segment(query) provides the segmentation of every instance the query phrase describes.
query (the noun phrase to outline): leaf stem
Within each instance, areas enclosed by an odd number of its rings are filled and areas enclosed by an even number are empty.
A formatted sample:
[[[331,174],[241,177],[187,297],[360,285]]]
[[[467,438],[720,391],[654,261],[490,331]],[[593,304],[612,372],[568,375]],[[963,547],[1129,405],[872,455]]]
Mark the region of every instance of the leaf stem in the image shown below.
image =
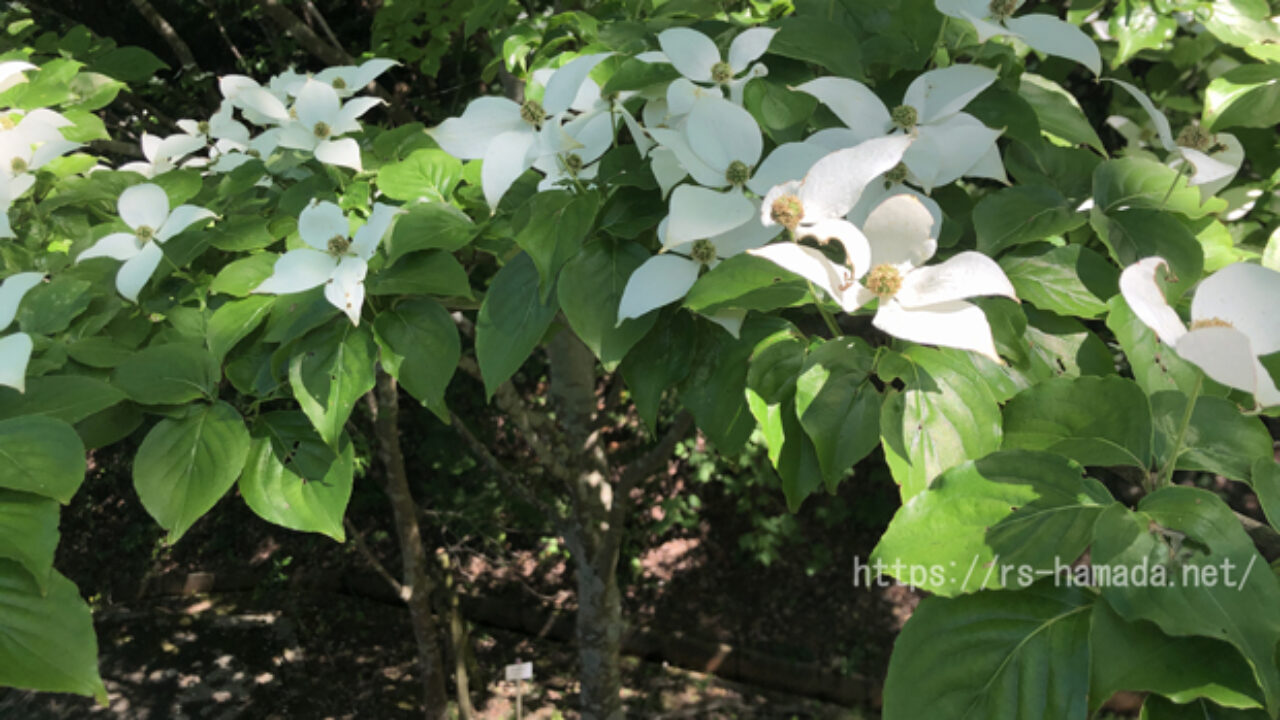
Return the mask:
[[[824,321],[833,338],[840,337],[842,333],[834,318],[824,305],[822,299],[819,295],[817,290],[812,283],[807,281],[808,287],[820,314]]]
[[[1189,396],[1180,427],[1170,456],[1156,481],[1154,490],[1169,486],[1185,437],[1198,398],[1202,389],[1204,378],[1203,374],[1200,374]]]

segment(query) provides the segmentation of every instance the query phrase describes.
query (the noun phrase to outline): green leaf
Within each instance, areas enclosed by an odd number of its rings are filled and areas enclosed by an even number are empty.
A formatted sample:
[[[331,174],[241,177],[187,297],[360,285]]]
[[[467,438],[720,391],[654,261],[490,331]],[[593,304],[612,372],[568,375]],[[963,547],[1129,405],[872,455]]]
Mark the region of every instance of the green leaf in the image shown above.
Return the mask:
[[[658,414],[665,391],[683,380],[692,364],[697,337],[696,327],[692,316],[686,312],[671,308],[660,312],[659,319],[625,357],[619,367],[637,413],[651,431],[656,431]]]
[[[1082,375],[1107,375],[1115,372],[1113,353],[1101,339],[1077,320],[1039,311],[1032,308],[1025,308],[1028,322],[1024,337],[1029,346],[1031,366],[1036,377],[1078,377]]]
[[[244,466],[251,439],[239,413],[229,404],[219,401],[213,404],[196,406],[191,413],[180,419],[163,419],[153,427],[139,446],[133,465],[134,487],[144,507],[160,526],[169,531],[166,542],[172,545],[232,487]]]
[[[209,292],[232,295],[238,297],[248,296],[252,290],[260,285],[273,274],[275,264],[280,256],[270,253],[259,253],[233,261],[221,269],[209,285]]]
[[[238,488],[247,505],[263,519],[289,529],[325,534],[340,543],[345,542],[343,519],[353,486],[354,450],[350,439],[343,434],[336,453],[320,439],[302,413],[281,411],[263,414],[258,420]]]
[[[258,216],[233,216],[217,222],[210,231],[210,244],[217,249],[229,252],[245,252],[264,248],[275,242],[276,238],[269,229],[269,223],[265,218]]]
[[[1212,35],[1226,43],[1241,47],[1257,44],[1274,45],[1280,41],[1280,28],[1276,27],[1271,17],[1273,13],[1267,0],[1216,0],[1209,5],[1200,7],[1196,17]]]
[[[765,312],[794,304],[808,295],[807,286],[794,275],[768,260],[743,253],[725,260],[699,278],[685,296],[684,303],[691,310],[706,315],[712,315],[722,310],[732,308]]]
[[[301,337],[314,329],[331,322],[340,311],[324,297],[324,287],[318,287],[299,293],[278,296],[265,326],[263,338],[264,342],[286,344]]]
[[[1040,383],[1018,394],[1004,408],[1004,447],[1053,452],[1066,456],[1084,465],[1110,466],[1125,465],[1146,469],[1150,466],[1152,449],[1152,410],[1145,394],[1135,382],[1115,376],[1054,379]]]
[[[1176,469],[1212,472],[1238,481],[1249,482],[1255,460],[1273,458],[1272,437],[1259,417],[1242,416],[1235,403],[1223,398],[1202,396],[1197,399],[1177,456]],[[1164,391],[1151,395],[1151,405],[1155,422],[1155,453],[1158,465],[1163,469],[1170,461],[1186,412],[1187,397],[1178,391]]]
[[[1137,720],[1267,720],[1271,717],[1265,711],[1250,709],[1228,709],[1202,699],[1196,699],[1184,705],[1178,704],[1159,695],[1147,695]]]
[[[374,387],[377,350],[369,327],[354,327],[345,322],[336,322],[308,334],[294,348],[289,364],[289,380],[293,395],[326,444],[336,448],[347,419],[359,398]]]
[[[94,449],[110,445],[128,436],[142,424],[143,415],[136,403],[124,402],[108,408],[82,420],[75,425],[75,430],[87,448]]]
[[[845,19],[844,12],[835,19],[797,14],[786,18],[780,23],[778,31],[770,43],[769,53],[820,65],[836,75],[856,79],[865,78],[860,45],[848,41],[855,31]]]
[[[96,70],[126,83],[139,84],[149,79],[160,69],[169,69],[168,65],[159,59],[154,53],[136,46],[127,46],[115,48],[93,58],[90,66]]]
[[[746,84],[743,96],[743,104],[760,122],[765,131],[786,129],[804,122],[811,118],[817,106],[817,100],[809,94],[791,90],[785,85],[762,78],[756,78]]]
[[[1046,248],[1037,247],[1004,256],[999,262],[1021,299],[1041,309],[1067,317],[1096,318],[1106,314],[1108,300],[1118,292],[1118,270],[1101,256],[1093,251],[1078,245]]]
[[[23,395],[9,388],[0,389],[0,419],[26,415],[42,415],[73,424],[125,399],[125,393],[104,381],[92,377],[77,375],[57,375],[32,378],[26,383],[26,391]]]
[[[133,355],[134,350],[124,346],[107,336],[93,336],[74,341],[67,346],[67,351],[70,358],[88,367],[99,368],[113,368]]]
[[[795,380],[796,413],[804,430],[812,441],[823,477],[829,489],[859,461],[870,453],[879,444],[879,420],[881,408],[881,396],[869,379],[875,355],[866,342],[859,338],[838,338],[810,350]]]
[[[655,85],[667,85],[670,81],[680,78],[680,73],[668,63],[652,63],[633,58],[626,58],[600,90],[602,96],[607,97],[615,93],[645,89]]]
[[[1274,611],[1280,604],[1280,582],[1263,560],[1229,507],[1212,493],[1196,488],[1175,486],[1162,489],[1143,498],[1136,513],[1114,504],[1099,519],[1091,554],[1095,573],[1104,566],[1111,582],[1099,583],[1104,597],[1117,613],[1129,621],[1153,621],[1166,634],[1176,636],[1203,636],[1227,641],[1240,651],[1251,666],[1273,715],[1280,706],[1280,673],[1273,659],[1280,638],[1280,618]],[[1122,583],[1115,579],[1125,572],[1131,581]],[[1141,572],[1146,581],[1137,581]]]
[[[1010,247],[1061,235],[1086,223],[1086,216],[1078,212],[1056,189],[1043,185],[1018,185],[987,195],[973,209],[973,221],[978,250],[993,256]]]
[[[1089,545],[1098,515],[1113,501],[1106,489],[1094,480],[1083,477],[1079,466],[1058,455],[1029,451],[1001,451],[945,471],[929,489],[914,496],[899,509],[870,557],[889,575],[942,596],[1005,588],[1025,588],[1047,575],[1066,571]],[[944,568],[920,578],[919,567]]]
[[[476,354],[488,397],[492,397],[497,388],[514,374],[529,356],[547,331],[558,309],[558,303],[553,295],[545,302],[539,302],[538,287],[538,271],[528,253],[521,253],[502,267],[494,277],[482,303],[476,322]]]
[[[1274,128],[1280,121],[1280,64],[1245,64],[1229,70],[1210,82],[1205,92],[1204,109],[1204,122],[1207,129],[1218,131],[1233,127]]]
[[[1124,268],[1144,258],[1159,255],[1167,260],[1176,280],[1168,284],[1172,293],[1170,297],[1174,301],[1198,281],[1202,274],[1204,260],[1203,251],[1190,230],[1170,214],[1153,210],[1133,209],[1118,210],[1104,214],[1095,209],[1091,214],[1090,222],[1115,262]]]
[[[179,404],[202,398],[214,398],[221,375],[218,360],[204,348],[194,344],[173,343],[147,347],[116,367],[111,381],[127,393],[135,402],[146,405]]]
[[[22,332],[40,335],[52,335],[66,330],[72,321],[88,308],[93,299],[93,286],[91,282],[68,275],[60,275],[47,282],[38,284],[23,297],[16,317]]]
[[[1258,458],[1251,469],[1251,483],[1260,504],[1268,520],[1273,528],[1280,528],[1280,464],[1273,459],[1267,458]]]
[[[1223,705],[1240,708],[1261,707],[1261,693],[1244,658],[1229,644],[1213,639],[1192,636],[1172,637],[1161,632],[1157,626],[1147,621],[1127,622],[1105,602],[1096,603],[1092,619],[1090,643],[1092,653],[1090,699],[1091,710],[1096,710],[1118,691],[1153,692],[1167,696],[1179,703],[1186,703],[1198,698],[1206,698]]]
[[[1186,176],[1153,160],[1137,156],[1105,161],[1098,165],[1093,174],[1093,197],[1095,201],[1094,213],[1101,212],[1111,215],[1120,210],[1166,210],[1181,213],[1193,219],[1224,210],[1227,202],[1219,198],[1213,198],[1202,204],[1200,188],[1188,186]]]
[[[425,298],[413,298],[397,304],[393,309],[380,313],[375,322],[375,335],[381,351],[381,364],[412,396],[435,413],[446,424],[451,421],[445,402],[445,392],[458,364],[461,354],[461,345],[456,327],[448,312],[436,302]]]
[[[456,297],[473,298],[468,273],[451,253],[440,250],[427,250],[412,253],[399,259],[395,264],[378,272],[367,280],[366,287],[369,295],[432,295],[444,297]]]
[[[36,580],[42,591],[47,589],[51,574],[58,540],[59,508],[57,501],[34,494],[0,489],[0,556],[20,563]]]
[[[787,322],[777,317],[751,316],[743,325],[739,338],[734,338],[718,326],[702,324],[689,372],[680,385],[680,400],[692,414],[698,426],[716,446],[721,453],[734,453],[744,445],[755,425],[745,394],[749,357],[761,340],[789,326]]]
[[[75,584],[54,570],[43,588],[16,562],[0,559],[0,685],[49,692],[68,692],[93,697],[105,707],[107,700],[107,692],[99,676],[96,638],[90,609],[81,598]]]
[[[1015,91],[1000,81],[990,86],[965,106],[964,111],[975,117],[985,125],[994,128],[1004,128],[1004,136],[1015,140],[1025,145],[1048,145],[1041,140],[1041,132],[1038,119],[1032,106]]]
[[[599,193],[591,192],[576,195],[564,190],[552,190],[538,193],[518,210],[513,225],[519,229],[515,236],[516,244],[525,251],[536,267],[540,281],[540,299],[545,303],[550,296],[551,287],[560,268],[578,251],[591,228],[600,204]]]
[[[1031,73],[1023,73],[1018,93],[1033,107],[1043,133],[1053,138],[1057,138],[1071,145],[1087,145],[1106,156],[1105,147],[1084,114],[1077,100],[1057,83],[1042,76]]]
[[[0,421],[0,487],[34,493],[57,500],[67,505],[83,481],[86,469],[85,452],[81,440],[67,423],[52,418],[40,416],[23,416]]]
[[[1108,29],[1119,45],[1116,55],[1111,62],[1112,68],[1118,68],[1144,49],[1158,49],[1164,46],[1166,41],[1172,40],[1177,29],[1177,21],[1171,15],[1158,13],[1149,0],[1120,0],[1108,20]]]
[[[1062,147],[1038,140],[1034,145],[1029,146],[1018,143],[1011,144],[1005,154],[1005,160],[1010,176],[1019,183],[1048,185],[1057,189],[1076,207],[1092,194],[1092,174],[1103,159],[1089,149],[1074,147]]]
[[[986,720],[1021,720],[1032,717],[1048,720],[1074,720],[1086,717],[1089,682],[1089,624],[1093,595],[1080,589],[1055,587],[1047,583],[1023,591],[982,593],[953,599],[930,598],[921,602],[897,639],[884,686],[883,720],[909,720],[919,718],[982,718]]]
[[[214,312],[208,321],[206,341],[214,357],[220,362],[233,347],[257,328],[268,316],[276,299],[272,296],[251,296],[246,298],[225,303]]]
[[[878,376],[887,383],[899,378],[904,386],[902,390],[886,393],[880,418],[880,431],[887,462],[905,501],[926,488],[931,480],[947,469],[968,460],[979,458],[999,448],[1002,434],[1000,409],[991,393],[973,371],[973,366],[964,360],[962,352],[915,346],[902,353],[887,355],[882,359]]]
[[[384,165],[377,172],[377,185],[382,192],[390,198],[404,202],[415,202],[421,200],[436,201],[445,204],[462,177],[462,162],[440,149],[419,149],[409,154],[404,160]]]
[[[628,241],[614,242],[601,240],[589,243],[564,265],[557,283],[558,301],[571,328],[599,359],[607,372],[612,372],[636,343],[647,333],[657,319],[655,312],[617,324],[618,306],[629,277],[650,255],[639,245]]]

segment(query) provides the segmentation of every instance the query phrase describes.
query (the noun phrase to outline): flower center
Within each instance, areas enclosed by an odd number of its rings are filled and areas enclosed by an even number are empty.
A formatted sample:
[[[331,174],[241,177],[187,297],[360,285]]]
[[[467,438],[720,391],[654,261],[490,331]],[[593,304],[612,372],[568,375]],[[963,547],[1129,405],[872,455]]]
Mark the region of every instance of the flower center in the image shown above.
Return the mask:
[[[331,85],[335,90],[342,90],[347,88],[347,85],[344,79],[340,77],[336,77],[332,80]]]
[[[991,17],[998,21],[1003,21],[1012,15],[1019,5],[1019,0],[991,0],[988,7]]]
[[[10,162],[12,173],[15,175],[21,174],[27,171],[29,167],[27,161],[19,157],[13,157]]]
[[[0,117],[0,128],[7,130],[12,130],[18,125],[10,116],[6,115]]]
[[[750,169],[743,161],[735,160],[729,164],[725,174],[726,179],[732,186],[740,186],[745,184],[750,178]]]
[[[1218,327],[1233,328],[1234,326],[1228,321],[1215,317],[1195,320],[1191,325],[1191,329],[1194,330],[1209,327]]]
[[[143,225],[135,228],[135,235],[141,243],[145,243],[149,242],[155,238],[155,230],[149,226]]]
[[[701,239],[694,242],[690,254],[691,257],[694,261],[704,265],[708,265],[716,259],[716,250],[715,245],[709,240],[705,239]]]
[[[582,158],[577,153],[571,153],[563,157],[563,161],[566,172],[573,176],[577,176],[582,169],[584,165]]]
[[[907,168],[904,163],[899,162],[898,164],[884,174],[887,185],[899,184],[904,182],[907,178],[908,172]]]
[[[793,232],[804,217],[803,206],[799,198],[793,195],[784,195],[775,200],[770,209],[770,216],[773,221]]]
[[[197,130],[199,134],[204,135],[210,135],[210,125],[208,121],[201,120],[197,124]]]
[[[900,289],[902,284],[902,275],[896,267],[886,264],[882,264],[873,268],[868,275],[866,282],[867,288],[882,299],[892,298]]]
[[[329,254],[335,257],[340,257],[346,254],[350,247],[350,241],[345,237],[340,235],[336,235],[327,242],[327,250]]]
[[[914,107],[907,105],[899,105],[891,110],[891,121],[897,127],[910,132],[916,125],[918,121],[918,112]]]
[[[714,64],[711,69],[711,74],[713,82],[720,84],[727,84],[733,77],[733,70],[729,63],[721,61]]]
[[[256,149],[250,148],[245,151],[245,154],[251,157],[256,158],[261,158],[261,153]]]
[[[317,122],[313,128],[313,132],[316,137],[322,139],[326,139],[331,135],[332,131],[329,125],[323,122]]]
[[[1204,152],[1209,150],[1214,144],[1216,139],[1214,135],[1206,131],[1198,124],[1193,124],[1187,126],[1181,131],[1176,139],[1176,144],[1180,146],[1186,147]]]
[[[540,128],[547,116],[546,111],[538,101],[534,100],[527,100],[521,105],[520,112],[522,120],[536,128]]]

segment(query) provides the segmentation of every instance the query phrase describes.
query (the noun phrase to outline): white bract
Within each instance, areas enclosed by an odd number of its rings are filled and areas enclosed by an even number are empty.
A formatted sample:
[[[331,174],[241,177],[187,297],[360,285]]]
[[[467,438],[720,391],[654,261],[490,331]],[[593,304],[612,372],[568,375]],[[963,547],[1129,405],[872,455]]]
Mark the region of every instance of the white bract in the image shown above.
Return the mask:
[[[595,178],[599,169],[596,162],[609,149],[614,137],[612,116],[607,113],[583,115],[565,123],[560,139],[561,147],[536,158],[532,166],[546,175],[538,186],[538,190],[548,190],[578,180],[591,180]]]
[[[872,211],[861,228],[869,247],[869,269],[863,283],[838,274],[824,255],[810,248],[791,246],[807,252],[788,251],[787,245],[773,245],[752,251],[809,280],[850,312],[876,299],[880,300],[872,325],[886,333],[908,341],[974,351],[1001,363],[985,313],[966,299],[981,296],[1002,296],[1017,300],[1015,290],[997,263],[986,255],[971,251],[962,252],[935,266],[924,265],[936,252],[938,227],[930,210],[913,194],[903,193],[889,197]]]
[[[762,245],[779,232],[776,228],[765,228],[756,219],[757,208],[754,203],[739,196],[746,204],[745,211],[728,209],[718,222],[703,224],[698,231],[686,229],[686,234],[698,237],[679,241],[672,239],[671,229],[675,226],[674,213],[680,205],[721,202],[727,195],[707,189],[688,185],[679,187],[671,196],[673,214],[659,224],[658,235],[665,251],[652,257],[636,269],[629,278],[619,304],[618,324],[629,318],[639,317],[653,310],[683,298],[696,281],[703,266],[713,269],[721,260]],[[725,313],[709,318],[719,323],[735,336],[745,313]]]
[[[28,62],[15,60],[0,62],[0,92],[6,91],[20,83],[28,81],[24,73],[25,71],[39,69],[36,65]]]
[[[399,63],[393,60],[381,58],[374,58],[356,66],[351,65],[330,67],[316,74],[315,80],[328,84],[343,98],[349,97],[369,85],[380,75]]]
[[[972,23],[981,43],[994,36],[1008,36],[1020,40],[1033,49],[1044,54],[1066,58],[1082,64],[1098,76],[1101,70],[1101,57],[1096,45],[1082,30],[1054,16],[1035,13],[1016,18],[1011,17],[1025,0],[935,0],[935,6],[943,14]]]
[[[482,159],[481,178],[484,195],[492,211],[496,211],[499,202],[514,181],[544,155],[557,154],[563,149],[564,123],[592,69],[609,54],[580,56],[557,69],[548,77],[541,101],[528,99],[521,103],[497,96],[482,97],[472,101],[460,117],[448,119],[429,132],[444,151],[460,159]]]
[[[112,233],[101,238],[90,248],[79,255],[76,262],[98,257],[107,257],[124,261],[117,273],[116,286],[121,295],[136,303],[138,293],[150,278],[163,256],[160,245],[194,223],[216,216],[210,210],[191,205],[181,205],[170,210],[168,195],[159,185],[145,183],[130,187],[123,192],[118,201],[119,216],[132,231]]]
[[[278,140],[279,146],[310,152],[321,162],[353,169],[358,172],[362,170],[359,144],[354,139],[341,136],[362,130],[358,118],[383,101],[375,97],[360,97],[343,102],[331,85],[311,78],[298,91],[292,113],[296,118],[283,122]]]
[[[1179,356],[1197,365],[1213,380],[1253,394],[1258,404],[1265,407],[1280,404],[1280,391],[1258,357],[1280,352],[1280,325],[1275,314],[1280,305],[1280,273],[1258,265],[1239,263],[1227,266],[1201,282],[1191,302],[1191,323],[1189,329],[1168,303],[1157,282],[1157,272],[1168,263],[1161,257],[1153,256],[1132,264],[1121,273],[1120,289],[1126,302],[1140,320],[1154,331],[1161,341],[1175,349]]]
[[[247,144],[250,139],[250,133],[246,126],[234,119],[233,114],[234,106],[229,102],[224,101],[217,112],[206,121],[198,121],[190,119],[181,119],[176,121],[177,126],[186,134],[200,139],[204,145],[213,144],[220,140],[226,139],[241,144]]]
[[[25,373],[34,344],[28,334],[19,332],[0,338],[0,385],[11,387],[21,392],[25,392]],[[43,280],[45,274],[37,272],[24,272],[9,276],[0,283],[0,332],[4,331],[14,320],[19,303],[25,294]]]
[[[1187,184],[1200,187],[1202,198],[1206,199],[1226,187],[1234,177],[1243,163],[1245,154],[1242,146],[1235,136],[1227,133],[1210,133],[1196,124],[1188,125],[1175,139],[1168,119],[1142,90],[1127,82],[1110,78],[1106,78],[1126,91],[1135,99],[1148,115],[1156,130],[1156,134],[1163,149],[1170,153],[1170,166],[1176,168],[1188,163],[1192,169]],[[1122,131],[1128,141],[1142,140],[1140,133]],[[1128,129],[1123,123],[1114,123],[1108,118],[1110,124]]]
[[[737,35],[731,43],[727,59],[722,57],[720,51],[711,39],[698,31],[683,27],[667,29],[657,36],[663,54],[647,53],[642,58],[651,61],[667,61],[684,76],[669,86],[667,98],[672,114],[682,115],[690,111],[696,100],[707,95],[694,83],[718,86],[727,92],[734,103],[741,105],[743,88],[750,79],[768,74],[764,64],[751,64],[766,52],[777,30],[768,28],[751,28]]]
[[[219,78],[219,87],[226,101],[240,110],[248,121],[260,126],[278,125],[291,120],[287,102],[289,97],[284,89],[278,88],[274,91],[263,87],[255,79],[242,75],[228,75]]]
[[[331,202],[313,202],[299,214],[298,233],[306,247],[289,250],[275,262],[272,275],[255,289],[255,293],[284,294],[301,292],[323,284],[325,297],[329,302],[347,315],[353,325],[358,325],[365,295],[364,282],[370,260],[400,208],[375,202],[369,219],[352,237],[349,222],[339,206]]]
[[[988,177],[1004,181],[1003,168],[995,142],[1001,131],[989,128],[962,109],[997,79],[996,71],[977,65],[956,65],[922,74],[910,84],[900,105],[890,109],[865,85],[850,79],[834,77],[822,77],[797,86],[797,90],[812,95],[829,108],[847,127],[817,131],[808,141],[834,149],[850,147],[866,140],[899,131],[914,135],[916,140],[901,159],[914,179],[927,190],[949,183],[964,175]]]

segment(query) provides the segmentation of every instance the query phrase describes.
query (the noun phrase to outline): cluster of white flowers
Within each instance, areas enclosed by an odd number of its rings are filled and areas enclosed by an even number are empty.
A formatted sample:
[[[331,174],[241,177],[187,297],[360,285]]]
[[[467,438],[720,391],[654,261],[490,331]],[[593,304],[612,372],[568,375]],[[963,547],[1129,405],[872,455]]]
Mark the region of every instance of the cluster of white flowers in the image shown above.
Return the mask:
[[[60,130],[73,123],[55,111],[41,108],[27,112],[11,109],[0,110],[0,238],[14,238],[8,214],[13,202],[24,195],[35,182],[35,171],[50,161],[78,147],[78,143],[67,140]],[[0,62],[0,92],[28,80],[25,72],[36,69],[35,65],[22,61]]]

